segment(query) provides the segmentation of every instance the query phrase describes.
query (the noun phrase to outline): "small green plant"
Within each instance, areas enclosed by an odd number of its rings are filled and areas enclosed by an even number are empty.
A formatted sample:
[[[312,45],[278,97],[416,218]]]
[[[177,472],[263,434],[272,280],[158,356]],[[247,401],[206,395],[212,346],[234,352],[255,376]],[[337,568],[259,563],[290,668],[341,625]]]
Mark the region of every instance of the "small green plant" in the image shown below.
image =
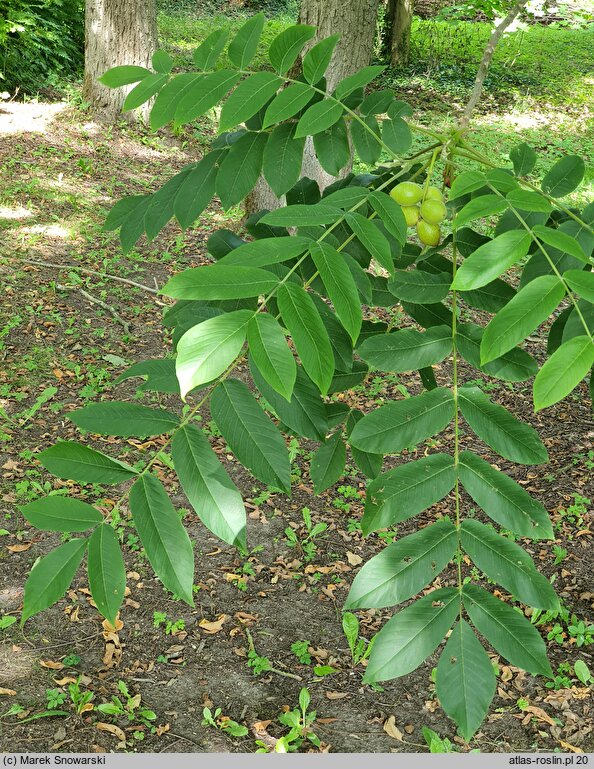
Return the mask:
[[[556,690],[570,688],[572,685],[572,681],[570,676],[571,670],[571,665],[568,663],[560,663],[557,670],[557,673],[552,680],[546,682],[545,687]]]
[[[555,557],[554,561],[554,565],[560,565],[566,559],[568,555],[568,550],[560,546],[553,545],[552,552]]]
[[[307,688],[301,688],[299,696],[299,707],[282,714],[279,717],[279,722],[284,725],[290,728],[289,733],[283,737],[288,752],[295,752],[299,750],[305,740],[310,741],[316,747],[320,748],[320,740],[312,729],[312,725],[316,719],[316,711],[310,711],[309,707],[311,700],[310,694]]]
[[[94,698],[94,691],[83,691],[80,686],[81,680],[81,676],[79,676],[75,682],[69,684],[68,689],[68,693],[73,707],[77,715],[80,715],[85,712],[93,709],[93,705],[91,703]]]
[[[307,563],[311,562],[314,558],[317,552],[316,538],[328,528],[326,522],[319,522],[314,525],[311,516],[311,511],[306,506],[301,510],[306,534],[303,538],[299,538],[295,530],[290,527],[285,528],[285,534],[289,547],[299,547],[303,555],[303,560]]]
[[[157,717],[155,712],[141,705],[141,695],[139,694],[132,696],[126,684],[123,680],[118,680],[118,690],[121,696],[112,696],[111,702],[99,704],[96,708],[99,712],[108,715],[120,717],[125,717],[130,721],[136,721],[150,728]]]
[[[66,693],[56,688],[51,689],[46,689],[46,706],[48,710],[53,710],[57,709],[64,704],[67,697]]]
[[[5,630],[16,622],[17,618],[9,615],[5,615],[0,618],[0,630]]]
[[[587,665],[584,661],[580,659],[575,662],[574,667],[574,673],[577,679],[585,686],[589,685],[594,684],[594,677],[591,673]]]
[[[342,620],[342,627],[349,646],[353,666],[359,665],[362,661],[366,660],[371,652],[373,645],[373,639],[369,642],[365,639],[359,636],[359,630],[360,626],[358,618],[352,612],[344,612]]]
[[[422,727],[422,733],[429,749],[429,753],[452,753],[457,752],[457,748],[453,745],[449,739],[440,737],[435,731],[427,727]]]
[[[247,727],[225,716],[221,716],[222,709],[217,707],[213,714],[209,707],[204,707],[203,712],[202,725],[205,726],[207,725],[224,732],[233,737],[241,737],[245,736],[249,733]]]
[[[264,672],[272,670],[272,665],[269,658],[259,655],[256,650],[251,633],[246,629],[248,641],[248,667],[252,668],[253,675],[257,676]]]
[[[309,652],[310,642],[311,641],[305,640],[294,642],[291,646],[291,650],[295,655],[301,664],[307,665],[311,664],[312,659]]]
[[[75,667],[80,664],[81,658],[78,654],[74,653],[70,653],[64,657],[62,661],[65,667]]]
[[[153,626],[157,628],[163,626],[166,635],[173,635],[185,629],[185,621],[181,618],[177,620],[170,620],[166,613],[159,611],[153,611]]]

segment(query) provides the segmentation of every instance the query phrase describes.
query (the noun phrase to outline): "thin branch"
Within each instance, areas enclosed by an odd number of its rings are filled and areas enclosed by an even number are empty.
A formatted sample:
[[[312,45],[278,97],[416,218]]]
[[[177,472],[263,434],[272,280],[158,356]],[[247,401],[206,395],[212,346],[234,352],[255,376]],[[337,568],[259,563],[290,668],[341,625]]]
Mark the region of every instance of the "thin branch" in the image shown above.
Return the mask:
[[[526,4],[527,0],[518,0],[507,15],[494,29],[484,51],[477,73],[472,92],[459,123],[460,128],[464,129],[468,128],[472,114],[479,103],[483,87],[491,62],[494,52],[499,42],[505,31],[517,17]]]
[[[17,259],[22,262],[28,264],[53,268],[61,270],[72,270],[102,277],[134,286],[150,293],[159,294],[158,288],[153,288],[129,279],[93,270],[77,265],[55,263],[13,256],[13,258]]]
[[[130,334],[130,328],[129,323],[122,318],[113,307],[102,300],[92,295],[88,292],[78,286],[71,286],[60,285],[56,286],[61,290],[72,291],[79,291],[90,303],[95,304],[110,313],[115,320],[122,326],[126,334]]]

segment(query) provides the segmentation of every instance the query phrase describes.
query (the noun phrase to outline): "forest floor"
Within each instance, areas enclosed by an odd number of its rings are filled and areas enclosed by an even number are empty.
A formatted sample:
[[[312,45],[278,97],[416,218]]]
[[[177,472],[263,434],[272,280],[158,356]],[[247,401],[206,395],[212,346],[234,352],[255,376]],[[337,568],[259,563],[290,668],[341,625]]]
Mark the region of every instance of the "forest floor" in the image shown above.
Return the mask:
[[[72,495],[96,504],[108,515],[115,503],[107,487],[80,486],[48,476],[34,455],[58,439],[78,437],[66,415],[75,408],[103,398],[158,400],[135,390],[138,381],[113,382],[131,363],[170,354],[171,340],[162,324],[163,301],[153,293],[176,271],[205,262],[207,236],[221,225],[242,233],[239,211],[223,212],[216,202],[184,237],[173,224],[123,258],[114,234],[100,231],[107,211],[120,196],[153,190],[200,152],[211,131],[208,124],[176,137],[128,125],[106,126],[97,123],[78,105],[2,105],[0,109],[0,266],[3,286],[0,319],[0,567],[0,749],[12,751],[252,752],[260,739],[268,749],[288,730],[278,719],[284,711],[297,707],[300,688],[308,687],[316,717],[312,727],[324,750],[351,752],[427,751],[422,729],[427,726],[447,741],[440,748],[464,751],[594,751],[594,709],[591,690],[572,673],[579,658],[594,672],[593,504],[594,428],[585,385],[558,406],[533,415],[529,384],[507,385],[463,368],[463,374],[536,428],[550,451],[551,464],[534,469],[498,463],[549,509],[557,539],[526,545],[543,573],[553,578],[567,614],[541,617],[540,627],[557,677],[551,687],[492,656],[499,665],[497,694],[489,716],[469,746],[455,735],[455,728],[439,708],[432,679],[435,656],[410,676],[373,688],[362,683],[364,663],[355,664],[341,626],[341,608],[357,568],[393,539],[395,530],[362,538],[359,527],[366,479],[353,472],[319,497],[314,495],[308,472],[311,445],[292,444],[294,493],[291,499],[262,487],[232,459],[205,410],[201,415],[214,447],[243,494],[248,510],[248,557],[222,544],[196,519],[166,462],[155,466],[180,511],[196,550],[195,609],[173,599],[154,577],[127,517],[117,521],[126,559],[128,592],[118,628],[108,628],[90,603],[86,576],[80,572],[65,599],[19,628],[23,584],[34,560],[59,543],[59,536],[30,529],[18,506],[49,493]],[[417,375],[371,375],[363,385],[345,394],[349,404],[367,410],[386,398],[420,391]],[[145,441],[87,437],[89,444],[133,463],[158,451],[161,438]],[[201,723],[205,706],[248,727],[242,736]],[[551,127],[557,107],[543,108],[542,140],[550,162],[560,150]],[[370,639],[391,613],[375,610],[358,613],[362,638]],[[585,154],[592,136],[578,128],[584,112],[562,136]],[[519,122],[496,141],[502,156],[512,140],[531,140]],[[479,137],[505,120],[502,110],[480,118]],[[307,512],[328,527],[307,544]],[[451,509],[448,497],[420,517],[425,524]],[[118,695],[126,713],[108,715],[96,709]],[[274,669],[256,675],[250,644]],[[542,361],[545,350],[544,335],[529,340],[529,351]],[[464,443],[495,463],[496,457],[468,434]],[[394,458],[395,462],[424,454],[426,445]],[[430,445],[446,448],[453,438],[447,431]],[[174,396],[160,396],[158,403],[176,409]],[[449,363],[437,370],[438,380],[448,381]],[[448,585],[454,574],[446,569],[436,584]],[[427,103],[416,105],[418,119],[427,118]],[[143,718],[142,707],[155,711],[156,721]],[[132,280],[145,288],[119,282],[107,275]],[[136,699],[129,706],[120,681]],[[412,524],[402,524],[397,535],[411,532]]]

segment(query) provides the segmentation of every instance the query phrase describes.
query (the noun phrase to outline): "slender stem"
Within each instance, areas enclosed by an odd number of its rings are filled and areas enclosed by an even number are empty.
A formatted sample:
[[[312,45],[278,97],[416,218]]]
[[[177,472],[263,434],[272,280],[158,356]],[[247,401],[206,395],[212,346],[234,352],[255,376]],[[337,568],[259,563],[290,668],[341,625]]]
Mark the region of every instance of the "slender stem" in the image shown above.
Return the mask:
[[[461,561],[462,557],[461,535],[460,530],[461,525],[460,502],[459,467],[460,441],[458,388],[458,360],[457,337],[457,314],[458,304],[457,291],[453,288],[452,293],[452,337],[453,359],[452,388],[454,403],[454,466],[456,475],[455,486],[455,522],[457,533],[457,571],[458,589],[461,593],[463,584],[462,579]],[[457,267],[457,255],[456,232],[454,229],[452,248],[452,279],[455,283]],[[462,614],[462,601],[460,607],[460,619]]]

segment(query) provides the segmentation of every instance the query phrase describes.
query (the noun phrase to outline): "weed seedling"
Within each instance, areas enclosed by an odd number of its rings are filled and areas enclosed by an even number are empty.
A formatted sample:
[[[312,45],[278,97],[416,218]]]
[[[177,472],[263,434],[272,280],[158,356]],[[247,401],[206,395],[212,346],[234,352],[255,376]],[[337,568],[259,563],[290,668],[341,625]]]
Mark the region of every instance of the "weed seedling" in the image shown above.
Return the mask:
[[[111,702],[98,705],[96,709],[104,714],[120,717],[127,717],[129,721],[136,721],[152,729],[151,722],[155,721],[157,717],[154,711],[141,706],[141,694],[131,696],[125,681],[119,680],[118,685],[118,690],[121,696],[112,696]]]
[[[300,539],[295,531],[290,527],[286,527],[284,532],[287,539],[289,547],[299,547],[303,554],[303,558],[306,563],[311,562],[314,558],[317,552],[317,546],[314,539],[327,529],[327,524],[324,522],[319,522],[314,525],[311,518],[311,511],[306,506],[302,510],[302,516],[306,533],[306,536]]]
[[[94,697],[94,691],[87,691],[83,692],[80,687],[81,676],[79,676],[75,682],[69,684],[68,689],[69,696],[73,707],[77,715],[81,715],[86,712],[93,710],[93,706],[92,701]]]
[[[222,708],[216,708],[214,715],[209,707],[204,707],[203,712],[202,726],[207,726],[207,725],[224,732],[233,737],[242,737],[248,735],[248,730],[246,726],[242,725],[226,716],[221,716]]]
[[[301,664],[307,665],[311,664],[311,656],[308,650],[311,644],[308,640],[294,642],[291,646],[291,650],[295,655]]]
[[[169,620],[166,613],[158,611],[154,611],[153,616],[153,626],[156,628],[163,626],[165,631],[166,635],[173,635],[185,629],[185,621],[181,618],[175,621]]]
[[[355,667],[363,661],[368,658],[373,645],[374,639],[368,642],[363,638],[359,638],[359,620],[352,612],[344,612],[342,622],[343,631],[347,640],[351,654],[352,664]]]
[[[289,733],[283,737],[288,752],[296,752],[302,745],[306,739],[316,747],[320,748],[320,740],[313,731],[312,726],[316,718],[316,711],[309,711],[309,707],[311,700],[309,692],[306,688],[301,688],[299,696],[299,707],[282,714],[279,717],[279,722],[284,725],[290,728]]]

